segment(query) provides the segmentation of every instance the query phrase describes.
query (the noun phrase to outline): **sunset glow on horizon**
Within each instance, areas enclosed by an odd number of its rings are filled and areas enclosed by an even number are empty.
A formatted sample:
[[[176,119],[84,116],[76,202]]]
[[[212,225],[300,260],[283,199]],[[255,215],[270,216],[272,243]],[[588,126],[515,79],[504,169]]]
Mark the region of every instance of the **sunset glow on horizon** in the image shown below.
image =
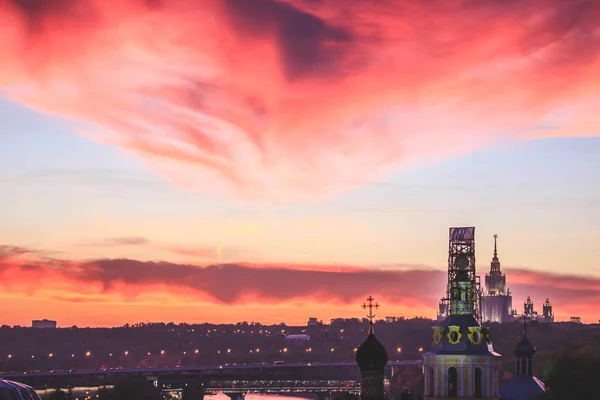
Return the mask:
[[[525,298],[531,295],[537,311],[549,297],[558,321],[577,315],[587,324],[600,319],[600,156],[600,56],[600,2],[589,0],[474,1],[254,0],[183,1],[159,0],[0,1],[0,113],[0,323],[29,326],[32,319],[57,319],[60,326],[112,326],[146,321],[234,323],[238,321],[303,324],[310,318],[363,317],[359,302],[371,293],[381,302],[385,315],[433,318],[445,289],[449,226],[476,226],[477,275],[488,273],[495,233],[499,233],[499,256],[513,296],[513,307],[521,312]]]

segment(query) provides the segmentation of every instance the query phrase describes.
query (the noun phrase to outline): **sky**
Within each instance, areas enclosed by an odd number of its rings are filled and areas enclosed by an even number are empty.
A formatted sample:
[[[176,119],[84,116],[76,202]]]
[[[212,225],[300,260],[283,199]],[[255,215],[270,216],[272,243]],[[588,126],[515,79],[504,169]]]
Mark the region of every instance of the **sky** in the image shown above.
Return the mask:
[[[361,302],[368,294],[378,298],[383,315],[434,317],[438,301],[445,291],[449,226],[476,226],[477,273],[489,271],[494,234],[498,234],[499,254],[516,309],[530,295],[540,312],[543,300],[550,297],[558,320],[580,315],[584,322],[597,322],[600,317],[600,206],[600,116],[599,3],[591,0],[473,1],[387,2],[364,0],[253,1],[223,0],[204,3],[165,0],[71,1],[0,0],[0,10],[0,52],[0,323],[28,325],[33,318],[57,319],[60,326],[111,326],[143,321],[304,323],[309,318],[362,317]]]

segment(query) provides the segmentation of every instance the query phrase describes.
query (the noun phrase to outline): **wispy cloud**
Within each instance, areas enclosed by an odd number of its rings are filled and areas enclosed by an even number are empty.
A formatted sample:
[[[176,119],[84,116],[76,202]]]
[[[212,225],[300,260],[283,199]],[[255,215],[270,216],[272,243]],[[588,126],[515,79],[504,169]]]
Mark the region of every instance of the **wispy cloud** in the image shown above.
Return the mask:
[[[104,248],[108,251],[121,247],[144,247],[161,250],[170,253],[178,255],[187,256],[194,259],[207,260],[215,261],[221,257],[223,252],[222,244],[207,245],[171,244],[153,241],[144,237],[133,236],[131,237],[117,237],[86,241],[76,245],[76,247]],[[233,255],[237,253],[237,249],[228,249],[228,255]]]
[[[0,34],[4,39],[0,45],[0,85],[12,99],[42,111],[78,119],[93,124],[84,134],[138,154],[152,169],[182,187],[249,199],[294,201],[316,198],[365,183],[406,162],[454,156],[500,140],[534,136],[585,136],[600,133],[597,116],[600,73],[598,18],[600,3],[594,0],[386,1],[360,0],[287,1],[265,0],[218,0],[200,3],[135,0],[108,0],[33,2],[5,0],[0,4]]]
[[[109,238],[97,241],[92,241],[79,244],[78,246],[87,247],[103,247],[126,246],[139,246],[148,244],[151,242],[147,239],[142,237],[118,237],[114,238]]]

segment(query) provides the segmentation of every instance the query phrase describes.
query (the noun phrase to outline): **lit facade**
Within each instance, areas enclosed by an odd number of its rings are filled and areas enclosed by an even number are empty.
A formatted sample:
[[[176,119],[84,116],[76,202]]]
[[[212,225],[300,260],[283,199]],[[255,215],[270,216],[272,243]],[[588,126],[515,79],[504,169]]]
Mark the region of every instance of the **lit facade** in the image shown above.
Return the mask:
[[[501,265],[498,257],[497,246],[497,239],[498,235],[494,235],[494,254],[490,266],[490,272],[485,277],[485,289],[481,297],[480,306],[481,320],[484,322],[496,322],[501,323],[508,322],[513,320],[512,303],[512,295],[510,291],[506,286],[506,276],[501,271]]]
[[[501,323],[513,321],[512,310],[512,295],[487,295],[483,294],[481,298],[480,308],[482,321],[487,322],[496,322]]]
[[[430,400],[441,399],[498,399],[499,386],[499,369],[497,360],[501,356],[493,350],[490,329],[481,326],[475,317],[477,313],[478,283],[475,273],[475,263],[474,228],[451,228],[448,266],[448,294],[444,305],[439,310],[446,312],[446,303],[448,316],[437,326],[433,326],[433,345],[423,356],[424,362],[425,398]]]

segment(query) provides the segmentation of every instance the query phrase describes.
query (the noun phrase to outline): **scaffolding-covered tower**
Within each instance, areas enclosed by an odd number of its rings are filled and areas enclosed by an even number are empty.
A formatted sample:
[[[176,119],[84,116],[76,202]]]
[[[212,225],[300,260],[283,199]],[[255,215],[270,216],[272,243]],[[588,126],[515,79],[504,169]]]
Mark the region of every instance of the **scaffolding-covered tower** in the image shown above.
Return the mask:
[[[466,228],[451,228],[449,240],[448,273],[447,297],[441,301],[449,303],[449,314],[454,315],[472,315],[479,320],[479,302],[481,294],[479,277],[475,275],[475,227],[468,227]]]
[[[478,279],[475,274],[475,242],[474,238],[475,228],[468,227],[464,228],[450,228],[450,238],[448,264],[448,281],[447,298],[442,300],[442,304],[449,304],[449,315],[438,325],[433,327],[433,344],[424,355],[425,398],[433,400],[462,398],[467,399],[481,398],[486,399],[498,399],[499,372],[497,359],[500,355],[494,351],[491,339],[491,329],[482,326],[477,319],[480,293]],[[445,311],[442,305],[439,311]]]

